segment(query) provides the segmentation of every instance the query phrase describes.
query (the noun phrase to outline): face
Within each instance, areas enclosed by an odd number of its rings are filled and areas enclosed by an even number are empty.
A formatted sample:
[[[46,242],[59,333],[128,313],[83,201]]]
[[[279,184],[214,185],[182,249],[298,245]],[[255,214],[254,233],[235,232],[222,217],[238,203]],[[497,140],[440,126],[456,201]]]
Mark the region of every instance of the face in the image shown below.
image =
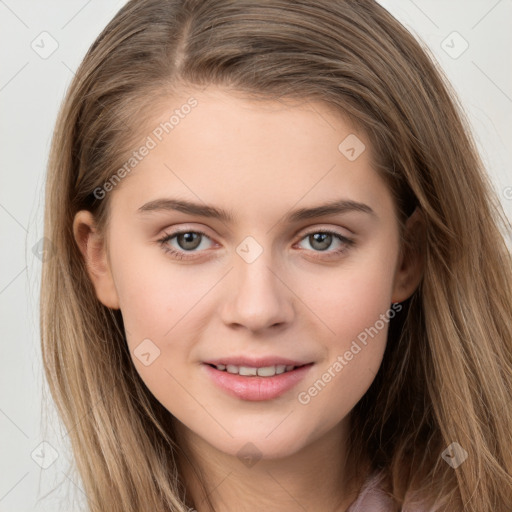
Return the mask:
[[[109,307],[121,309],[133,363],[149,390],[178,420],[190,435],[226,454],[236,455],[247,442],[253,443],[263,457],[272,458],[293,454],[322,438],[346,422],[350,412],[372,383],[382,361],[390,318],[396,314],[390,304],[409,297],[417,283],[400,256],[399,228],[391,194],[382,178],[371,168],[369,140],[323,103],[255,101],[213,87],[202,92],[172,96],[142,137],[149,151],[138,151],[137,162],[128,175],[108,192],[111,212],[105,244],[85,211],[75,217],[75,232],[86,257],[94,263],[89,270],[99,299]],[[91,227],[88,248],[79,240],[80,224]],[[169,120],[177,108],[174,123],[166,132],[159,123]]]

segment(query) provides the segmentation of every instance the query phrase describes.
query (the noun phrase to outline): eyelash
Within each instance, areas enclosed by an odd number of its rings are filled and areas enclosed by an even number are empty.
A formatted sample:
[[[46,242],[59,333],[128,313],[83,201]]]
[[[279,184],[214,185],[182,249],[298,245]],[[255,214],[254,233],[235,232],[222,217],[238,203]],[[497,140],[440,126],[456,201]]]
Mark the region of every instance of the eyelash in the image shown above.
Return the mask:
[[[204,232],[196,229],[193,230],[187,229],[174,232],[169,234],[165,233],[163,237],[157,240],[164,251],[177,259],[181,260],[194,259],[195,257],[186,255],[188,251],[179,251],[171,247],[166,243],[180,234],[191,233],[198,234],[207,238],[211,238]],[[318,257],[320,259],[327,259],[338,256],[342,254],[355,244],[355,242],[335,231],[326,229],[324,230],[316,230],[305,233],[299,241],[299,242],[311,235],[316,234],[327,234],[335,237],[344,245],[336,250],[328,252],[314,251],[326,256]]]

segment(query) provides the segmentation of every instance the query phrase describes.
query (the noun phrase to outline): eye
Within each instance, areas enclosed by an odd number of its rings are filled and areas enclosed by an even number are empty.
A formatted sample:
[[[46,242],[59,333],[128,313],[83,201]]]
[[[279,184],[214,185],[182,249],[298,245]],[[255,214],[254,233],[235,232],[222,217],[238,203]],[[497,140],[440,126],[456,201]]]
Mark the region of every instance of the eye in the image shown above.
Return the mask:
[[[201,246],[204,238],[209,239],[209,237],[203,232],[199,230],[182,230],[171,233],[166,233],[158,242],[162,247],[164,251],[179,259],[186,259],[191,257],[186,253],[196,252],[196,249],[205,249]],[[174,238],[178,248],[169,244]]]
[[[173,257],[180,260],[195,258],[194,253],[205,249],[208,247],[201,247],[205,239],[212,241],[202,230],[189,230],[183,229],[171,233],[167,233],[161,238],[158,241],[164,251]],[[324,258],[338,257],[356,243],[354,241],[335,231],[329,230],[316,230],[305,234],[300,241],[307,240],[311,247],[313,252],[320,253],[317,257]],[[333,245],[333,241],[337,243],[338,247],[333,250],[327,250]],[[174,241],[176,245],[171,245],[171,241]]]
[[[347,251],[350,247],[354,245],[354,241],[335,231],[329,230],[316,230],[306,234],[301,240],[307,240],[313,251],[315,252],[326,253],[320,256],[329,258],[338,256]],[[337,242],[338,247],[335,250],[327,251],[332,246],[333,242]]]

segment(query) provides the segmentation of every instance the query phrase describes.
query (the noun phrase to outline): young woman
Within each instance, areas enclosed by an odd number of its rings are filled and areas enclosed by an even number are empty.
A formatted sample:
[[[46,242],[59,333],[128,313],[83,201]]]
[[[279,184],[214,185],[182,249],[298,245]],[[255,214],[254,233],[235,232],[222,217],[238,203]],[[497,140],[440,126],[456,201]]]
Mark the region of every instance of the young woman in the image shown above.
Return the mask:
[[[495,199],[466,124],[446,83],[415,39],[383,8],[371,0],[179,0],[132,0],[116,15],[89,50],[69,90],[57,124],[48,172],[45,229],[56,256],[44,262],[41,304],[44,364],[52,392],[68,431],[91,511],[359,511],[512,511],[512,267],[503,234],[509,227]]]

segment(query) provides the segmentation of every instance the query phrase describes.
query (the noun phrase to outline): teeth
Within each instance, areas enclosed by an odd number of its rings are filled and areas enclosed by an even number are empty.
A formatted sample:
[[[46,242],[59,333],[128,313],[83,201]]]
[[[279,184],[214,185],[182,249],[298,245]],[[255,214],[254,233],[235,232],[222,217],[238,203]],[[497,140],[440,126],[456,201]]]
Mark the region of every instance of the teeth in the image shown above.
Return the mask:
[[[258,376],[267,377],[274,376],[276,373],[276,367],[274,366],[271,366],[267,367],[262,367],[257,369],[257,374]]]
[[[277,365],[257,368],[253,367],[239,366],[229,364],[227,365],[220,364],[216,365],[217,370],[226,371],[232,374],[238,374],[242,376],[253,376],[270,377],[284,373],[292,370],[296,367],[292,365]]]
[[[257,375],[257,371],[259,371],[255,368],[240,366],[239,369],[239,375],[246,376]]]

